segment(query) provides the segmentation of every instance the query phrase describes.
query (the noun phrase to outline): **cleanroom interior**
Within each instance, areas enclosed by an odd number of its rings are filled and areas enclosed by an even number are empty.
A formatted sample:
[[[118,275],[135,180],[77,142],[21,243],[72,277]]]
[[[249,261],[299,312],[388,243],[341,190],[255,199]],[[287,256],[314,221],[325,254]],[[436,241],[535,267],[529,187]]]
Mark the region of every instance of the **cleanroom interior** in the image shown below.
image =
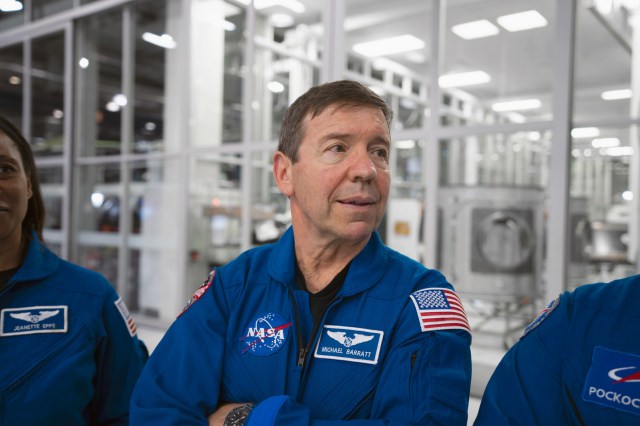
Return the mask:
[[[393,108],[392,191],[380,232],[387,244],[427,265],[442,270],[462,296],[473,329],[474,369],[473,394],[479,397],[493,365],[546,303],[560,292],[588,282],[604,281],[638,272],[638,264],[640,55],[634,53],[640,41],[638,0],[405,0],[398,2],[371,0],[92,0],[32,0],[13,11],[0,2],[0,58],[0,112],[19,124],[35,151],[47,206],[46,241],[59,255],[104,274],[124,298],[141,325],[162,331],[176,316],[211,268],[223,264],[250,247],[276,240],[291,222],[286,199],[279,193],[270,172],[281,119],[289,104],[310,86],[344,78],[362,81],[386,99]]]

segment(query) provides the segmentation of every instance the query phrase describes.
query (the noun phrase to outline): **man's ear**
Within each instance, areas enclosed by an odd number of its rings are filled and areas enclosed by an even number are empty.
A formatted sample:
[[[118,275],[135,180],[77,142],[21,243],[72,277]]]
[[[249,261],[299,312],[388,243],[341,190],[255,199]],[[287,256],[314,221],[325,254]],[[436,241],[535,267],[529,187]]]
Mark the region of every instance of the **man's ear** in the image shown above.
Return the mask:
[[[276,183],[283,194],[289,198],[294,192],[292,180],[292,167],[293,165],[291,161],[285,154],[278,150],[274,155],[273,162],[273,171]]]

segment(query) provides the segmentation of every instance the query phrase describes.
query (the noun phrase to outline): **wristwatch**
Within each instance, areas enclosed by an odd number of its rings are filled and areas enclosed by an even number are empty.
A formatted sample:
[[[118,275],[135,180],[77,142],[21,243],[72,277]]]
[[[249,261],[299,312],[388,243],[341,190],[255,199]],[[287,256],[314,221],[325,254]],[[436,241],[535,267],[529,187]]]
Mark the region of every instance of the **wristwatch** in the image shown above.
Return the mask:
[[[243,426],[248,418],[255,404],[251,403],[247,403],[231,410],[226,416],[224,422],[224,426]]]

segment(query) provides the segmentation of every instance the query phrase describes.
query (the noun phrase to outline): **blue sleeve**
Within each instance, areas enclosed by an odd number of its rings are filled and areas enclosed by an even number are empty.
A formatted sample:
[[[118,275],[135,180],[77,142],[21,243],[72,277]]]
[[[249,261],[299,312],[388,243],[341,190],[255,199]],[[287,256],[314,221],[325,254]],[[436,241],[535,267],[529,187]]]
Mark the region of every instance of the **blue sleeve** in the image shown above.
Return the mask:
[[[131,425],[207,425],[207,417],[216,410],[219,401],[225,343],[227,308],[218,301],[225,300],[216,276],[210,288],[176,319],[151,355],[136,386],[131,401]]]
[[[105,300],[103,306],[103,316],[104,336],[98,346],[96,356],[97,371],[96,376],[96,388],[94,424],[103,425],[129,425],[129,405],[131,394],[148,356],[146,348],[135,333],[135,325],[124,304],[114,291]]]
[[[469,394],[471,381],[471,358],[470,349],[471,335],[466,331],[458,330],[427,332],[416,335],[409,331],[411,325],[417,325],[416,315],[413,307],[408,307],[405,317],[405,322],[395,331],[393,348],[387,356],[379,382],[372,400],[370,419],[359,420],[325,421],[311,418],[310,409],[285,396],[278,396],[266,399],[255,407],[246,426],[268,426],[285,425],[344,426],[405,425],[457,425],[466,426]]]
[[[520,339],[505,355],[494,372],[484,392],[479,412],[474,425],[514,425],[567,424],[566,414],[565,391],[561,377],[563,347],[567,342],[571,302],[569,293],[565,293],[560,299],[558,306],[539,324]]]

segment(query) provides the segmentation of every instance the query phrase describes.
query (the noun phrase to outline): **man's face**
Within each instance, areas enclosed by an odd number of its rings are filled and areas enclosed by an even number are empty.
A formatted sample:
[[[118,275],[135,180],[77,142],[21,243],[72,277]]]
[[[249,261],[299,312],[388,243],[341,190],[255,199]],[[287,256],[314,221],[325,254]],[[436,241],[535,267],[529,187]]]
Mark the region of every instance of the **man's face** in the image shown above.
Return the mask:
[[[318,241],[357,242],[367,241],[373,231],[379,224],[384,214],[389,193],[390,181],[389,164],[390,136],[385,117],[379,109],[371,107],[331,106],[313,119],[306,118],[304,136],[298,151],[298,161],[293,165],[280,153],[276,153],[275,170],[278,176],[278,164],[287,163],[286,179],[278,179],[280,188],[290,198],[293,221],[297,235],[299,230]]]
[[[19,244],[21,236],[22,222],[26,214],[28,205],[28,201],[32,194],[30,182],[25,172],[19,152],[14,142],[4,134],[0,132],[0,245],[15,243]]]

